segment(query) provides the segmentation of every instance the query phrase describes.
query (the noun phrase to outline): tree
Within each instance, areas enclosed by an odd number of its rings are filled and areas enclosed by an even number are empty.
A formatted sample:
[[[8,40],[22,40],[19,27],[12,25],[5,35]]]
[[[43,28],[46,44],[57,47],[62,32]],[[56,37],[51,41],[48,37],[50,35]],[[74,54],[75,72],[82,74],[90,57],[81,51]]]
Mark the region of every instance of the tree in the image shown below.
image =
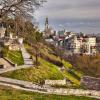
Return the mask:
[[[62,47],[58,46],[57,49],[57,51],[56,52],[59,57],[61,61],[61,63],[62,63],[65,51],[66,50]]]
[[[34,16],[33,15],[34,10],[37,10],[35,9],[41,6],[41,4],[45,1],[43,0],[0,0],[0,15],[1,21],[3,17],[11,15],[9,16],[12,16],[21,15],[27,18],[30,17]]]
[[[38,31],[34,32],[34,30],[28,37],[28,41],[31,45],[35,51],[35,62],[36,66],[39,64],[38,59],[40,53],[41,43],[43,40],[42,33]]]
[[[4,24],[7,18],[8,20],[8,16],[9,17],[14,19],[14,27],[15,25],[14,29],[13,27],[14,31],[12,31],[18,35],[20,35],[20,33],[25,33],[24,31],[25,27],[25,23],[27,20],[31,20],[29,21],[33,20],[34,15],[34,11],[42,5],[45,1],[46,0],[0,0],[0,22],[1,26],[4,21]],[[8,27],[7,25],[6,27]]]

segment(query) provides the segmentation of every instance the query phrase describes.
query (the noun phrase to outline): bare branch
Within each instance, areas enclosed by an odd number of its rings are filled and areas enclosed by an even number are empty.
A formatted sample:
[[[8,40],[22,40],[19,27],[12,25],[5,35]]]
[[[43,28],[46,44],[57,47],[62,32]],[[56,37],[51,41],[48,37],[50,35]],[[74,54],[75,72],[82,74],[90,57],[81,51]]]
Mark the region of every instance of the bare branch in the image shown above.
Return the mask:
[[[34,12],[34,10],[37,10],[35,9],[41,6],[41,4],[44,4],[42,3],[46,1],[44,0],[0,0],[0,16],[1,18],[5,16],[11,15],[15,16],[17,13],[17,15],[21,15],[25,17],[32,17]]]

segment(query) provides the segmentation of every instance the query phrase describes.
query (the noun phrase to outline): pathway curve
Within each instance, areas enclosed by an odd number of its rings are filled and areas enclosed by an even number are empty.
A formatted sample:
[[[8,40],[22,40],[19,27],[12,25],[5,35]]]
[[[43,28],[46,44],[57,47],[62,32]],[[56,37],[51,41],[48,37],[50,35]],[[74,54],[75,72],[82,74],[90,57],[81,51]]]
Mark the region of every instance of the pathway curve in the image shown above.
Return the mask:
[[[31,68],[29,67],[34,67],[34,65],[20,65],[22,66],[13,67],[2,69],[0,69],[0,74],[12,71],[22,69]]]

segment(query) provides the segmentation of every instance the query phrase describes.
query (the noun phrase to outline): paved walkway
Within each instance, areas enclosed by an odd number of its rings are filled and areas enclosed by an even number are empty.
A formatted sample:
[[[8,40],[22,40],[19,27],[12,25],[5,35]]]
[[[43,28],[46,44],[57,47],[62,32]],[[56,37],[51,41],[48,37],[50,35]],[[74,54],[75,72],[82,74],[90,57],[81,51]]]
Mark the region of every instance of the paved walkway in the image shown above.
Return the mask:
[[[2,77],[0,77],[0,83],[11,84],[12,85],[19,86],[23,88],[35,90],[40,90],[44,91],[48,88],[34,84],[31,82],[20,80],[8,78]]]
[[[33,65],[33,59],[32,61],[31,56],[27,51],[24,46],[23,44],[21,48],[23,58],[24,60],[24,64],[27,65]]]
[[[13,88],[22,90],[35,92],[49,94],[64,95],[68,95],[83,96],[91,97],[95,98],[100,99],[100,91],[85,90],[79,89],[65,89],[59,88],[61,89],[57,88],[59,89],[55,88],[43,86],[41,86],[31,83],[33,82],[23,81],[14,79],[2,77],[0,77],[0,85],[9,86]],[[93,94],[91,96],[88,94]]]
[[[7,72],[13,71],[16,70],[29,68],[35,66],[33,65],[23,65],[21,66],[13,67],[2,69],[0,69],[0,74]]]

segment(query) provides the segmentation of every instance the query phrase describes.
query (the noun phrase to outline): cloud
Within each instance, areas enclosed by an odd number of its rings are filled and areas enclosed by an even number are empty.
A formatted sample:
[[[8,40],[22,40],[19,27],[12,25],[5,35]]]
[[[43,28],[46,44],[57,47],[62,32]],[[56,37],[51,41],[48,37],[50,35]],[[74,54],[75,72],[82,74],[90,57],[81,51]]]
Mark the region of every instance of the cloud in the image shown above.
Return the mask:
[[[35,13],[37,19],[40,21],[40,25],[43,27],[44,22],[43,22],[45,17],[48,16],[49,18],[50,23],[56,27],[59,27],[60,23],[61,25],[65,25],[71,28],[72,26],[72,28],[79,27],[89,27],[94,28],[94,27],[98,30],[100,30],[96,28],[100,26],[100,0],[47,0],[47,4],[46,2],[43,7],[41,7],[38,11],[37,9],[36,15]],[[94,31],[96,30],[92,30],[90,31]]]
[[[100,10],[99,12],[100,6],[100,0],[69,0],[71,1],[67,0],[58,0],[60,1],[56,0],[48,0],[47,4],[43,5],[45,6],[39,10],[39,16],[48,16],[52,18],[98,18],[99,20],[100,16]]]

